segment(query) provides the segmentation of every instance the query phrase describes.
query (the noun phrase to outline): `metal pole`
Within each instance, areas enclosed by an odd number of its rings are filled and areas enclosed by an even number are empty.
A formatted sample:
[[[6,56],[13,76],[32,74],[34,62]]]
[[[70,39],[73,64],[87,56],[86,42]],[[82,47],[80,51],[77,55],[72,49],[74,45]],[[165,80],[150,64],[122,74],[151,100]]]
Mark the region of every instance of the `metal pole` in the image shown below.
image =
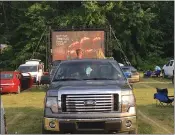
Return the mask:
[[[110,35],[109,40],[110,38],[109,45],[109,54],[111,58],[112,56],[112,41],[111,43],[112,39],[111,36],[112,38],[112,33],[111,35],[112,31],[111,24],[110,26],[110,34],[109,32]]]
[[[50,72],[51,64],[51,26],[49,26],[48,40],[48,53],[49,51],[48,56],[49,54],[48,59],[49,57],[48,63],[48,65],[49,63],[48,68]]]
[[[46,59],[46,63],[45,70],[49,69],[48,68],[48,46],[47,41],[49,40],[47,34],[46,35],[46,57],[45,55]]]

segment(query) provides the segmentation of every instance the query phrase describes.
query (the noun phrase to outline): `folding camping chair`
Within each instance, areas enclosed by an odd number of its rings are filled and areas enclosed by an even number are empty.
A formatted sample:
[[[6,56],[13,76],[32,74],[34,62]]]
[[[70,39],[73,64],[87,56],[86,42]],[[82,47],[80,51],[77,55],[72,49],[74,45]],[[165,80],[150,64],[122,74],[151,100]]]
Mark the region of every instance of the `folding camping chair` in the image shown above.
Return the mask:
[[[174,106],[172,104],[174,100],[174,96],[168,96],[168,89],[166,88],[160,89],[162,88],[155,88],[157,89],[157,93],[154,94],[154,99],[156,99],[156,106],[164,107],[167,106]]]

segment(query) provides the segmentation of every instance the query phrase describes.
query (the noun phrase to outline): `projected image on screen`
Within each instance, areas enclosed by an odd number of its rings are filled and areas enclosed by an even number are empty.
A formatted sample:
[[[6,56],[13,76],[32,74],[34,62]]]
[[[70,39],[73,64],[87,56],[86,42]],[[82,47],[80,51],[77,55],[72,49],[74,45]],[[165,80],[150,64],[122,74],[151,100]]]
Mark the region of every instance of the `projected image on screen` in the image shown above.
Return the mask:
[[[59,32],[53,32],[52,35],[52,54],[53,60],[59,60],[74,59],[77,57],[76,53],[76,49],[82,49],[83,51],[83,58],[103,58],[104,56],[104,31],[63,31]]]

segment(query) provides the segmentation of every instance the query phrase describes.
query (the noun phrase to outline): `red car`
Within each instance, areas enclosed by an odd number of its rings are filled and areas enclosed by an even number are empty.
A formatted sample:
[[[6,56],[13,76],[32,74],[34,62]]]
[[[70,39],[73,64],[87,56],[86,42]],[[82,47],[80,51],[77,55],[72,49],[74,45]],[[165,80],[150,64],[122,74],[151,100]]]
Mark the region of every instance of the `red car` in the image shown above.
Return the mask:
[[[12,71],[4,71],[0,73],[0,93],[18,93],[18,94],[20,93],[22,89],[26,89],[32,86],[31,81],[31,77],[29,74],[27,77],[23,76],[20,72]]]

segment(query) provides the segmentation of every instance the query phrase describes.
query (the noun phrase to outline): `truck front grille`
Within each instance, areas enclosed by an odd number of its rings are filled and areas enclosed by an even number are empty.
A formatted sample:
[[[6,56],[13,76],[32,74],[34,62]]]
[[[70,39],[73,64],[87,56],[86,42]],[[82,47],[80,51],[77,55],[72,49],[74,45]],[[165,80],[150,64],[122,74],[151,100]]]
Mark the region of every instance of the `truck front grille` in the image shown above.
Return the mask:
[[[62,111],[65,112],[105,112],[118,111],[118,94],[88,94],[84,95],[78,94],[73,94],[69,95],[62,95]]]

